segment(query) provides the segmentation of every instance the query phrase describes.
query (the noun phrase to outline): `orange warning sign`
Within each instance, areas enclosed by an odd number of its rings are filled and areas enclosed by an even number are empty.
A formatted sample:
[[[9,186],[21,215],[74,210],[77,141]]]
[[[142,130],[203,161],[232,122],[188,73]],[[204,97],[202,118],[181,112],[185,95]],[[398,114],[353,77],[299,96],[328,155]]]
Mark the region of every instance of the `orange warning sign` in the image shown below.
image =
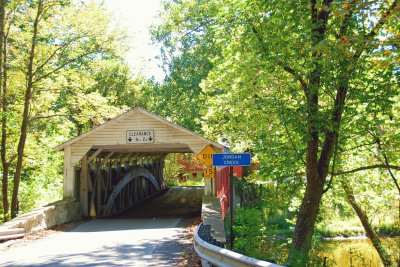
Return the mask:
[[[204,163],[207,167],[212,168],[212,155],[216,153],[216,152],[212,147],[211,145],[207,145],[197,156],[198,159]]]
[[[204,178],[214,178],[215,170],[212,166],[211,168],[204,169]]]

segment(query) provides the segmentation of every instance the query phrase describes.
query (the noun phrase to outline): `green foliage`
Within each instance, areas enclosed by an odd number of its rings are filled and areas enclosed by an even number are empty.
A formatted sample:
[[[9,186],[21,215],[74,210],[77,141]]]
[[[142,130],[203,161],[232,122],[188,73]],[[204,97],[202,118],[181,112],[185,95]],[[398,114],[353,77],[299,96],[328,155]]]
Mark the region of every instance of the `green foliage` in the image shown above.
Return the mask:
[[[286,254],[285,252],[288,246],[287,239],[279,230],[283,230],[273,220],[269,221],[267,214],[265,212],[266,210],[259,207],[247,209],[239,208],[235,210],[234,223],[234,228],[235,240],[234,242],[235,250],[246,255],[260,259],[274,261],[280,263],[285,262]]]
[[[151,33],[152,39],[162,45],[161,53],[166,77],[162,84],[155,84],[155,88],[145,92],[149,100],[149,110],[168,118],[177,123],[191,130],[201,133],[202,131],[203,117],[206,113],[208,108],[205,104],[206,95],[200,87],[201,81],[207,77],[208,73],[213,66],[212,58],[219,53],[219,48],[216,47],[213,41],[213,32],[206,27],[207,19],[198,15],[211,16],[218,11],[212,7],[208,10],[204,10],[202,3],[193,1],[185,3],[181,3],[177,1],[171,1],[164,4],[164,11],[161,15],[162,23],[154,26]],[[203,5],[209,5],[207,2]]]
[[[21,187],[19,199],[20,207],[20,213],[28,212],[37,207],[43,206],[54,201],[62,199],[63,191],[63,155],[60,153],[56,153],[51,149],[57,145],[57,140],[52,135],[48,135],[41,131],[40,131],[31,135],[30,145],[27,147],[25,164],[23,169]]]
[[[178,185],[177,182],[178,175],[182,169],[182,165],[178,163],[181,157],[177,155],[179,154],[174,153],[170,153],[172,154],[167,155],[164,162],[164,179],[169,186],[176,185]]]
[[[267,260],[274,260],[284,265],[289,249],[290,237],[293,231],[293,224],[288,220],[289,214],[282,211],[271,212],[271,210],[265,206],[266,200],[263,205],[259,205],[251,208],[239,208],[235,209],[234,223],[235,241],[235,250],[255,258]],[[307,261],[307,266],[319,266],[323,265],[324,257],[327,257],[328,266],[341,266],[350,261],[356,262],[363,261],[379,263],[380,261],[379,257],[370,243],[363,239],[354,241],[342,240],[344,241],[326,240],[326,238],[336,237],[336,238],[365,236],[364,230],[361,225],[358,218],[354,217],[343,217],[339,216],[334,219],[325,218],[317,224],[316,231],[316,236],[313,240],[312,248],[310,252],[310,256]],[[395,221],[375,225],[377,232],[384,236],[397,236],[399,228]],[[395,239],[383,239],[394,260],[396,256],[393,252],[399,249]],[[339,212],[339,209],[331,210],[332,213]]]
[[[398,222],[397,221],[393,221],[391,222],[383,222],[376,226],[376,231],[381,234],[379,235],[386,236],[400,236],[400,227]]]
[[[387,1],[351,3],[344,1],[316,1],[315,6],[311,6],[319,16],[313,17],[309,2],[255,1],[167,1],[163,22],[159,29],[158,40],[169,57],[164,58],[165,66],[171,75],[186,77],[187,68],[175,67],[174,62],[189,62],[188,52],[207,51],[208,69],[199,76],[202,93],[191,95],[193,103],[205,99],[206,110],[197,108],[198,115],[191,117],[197,122],[200,114],[204,133],[210,138],[222,141],[234,151],[252,150],[256,160],[260,163],[259,177],[268,184],[269,201],[280,209],[298,213],[306,185],[312,185],[321,189],[330,189],[323,196],[322,202],[312,203],[320,212],[314,221],[320,222],[327,218],[332,220],[351,218],[353,213],[346,201],[338,179],[349,179],[358,199],[374,221],[385,217],[398,218],[399,192],[395,184],[399,176],[392,168],[392,176],[382,165],[399,166],[399,99],[398,31],[398,1]],[[185,94],[175,94],[171,83],[161,95],[170,93],[176,102],[177,112],[183,110],[177,97]],[[196,88],[177,81],[178,92],[187,92]],[[366,166],[372,167],[367,171],[333,175]],[[317,193],[309,191],[308,197]],[[192,60],[192,66],[197,66],[196,61]]]
[[[126,51],[126,34],[119,29],[110,27],[110,16],[98,1],[73,1],[7,1],[6,6],[5,39],[6,54],[2,78],[6,83],[0,82],[1,92],[1,108],[7,112],[1,112],[2,125],[6,130],[4,143],[5,149],[5,160],[10,162],[9,197],[12,193],[13,179],[16,168],[17,146],[21,139],[22,114],[24,107],[28,106],[28,122],[26,142],[24,149],[19,197],[19,212],[25,212],[39,206],[62,198],[63,155],[52,150],[55,146],[92,128],[101,124],[132,107],[143,104],[141,88],[152,86],[139,77],[134,79],[123,56]],[[30,78],[32,78],[32,96],[26,97]],[[39,16],[35,39],[33,36],[36,16]],[[29,62],[32,62],[32,74],[29,78]],[[32,47],[36,48],[32,54]]]
[[[166,182],[167,186],[204,186],[204,181],[203,179],[199,179],[195,180],[188,179],[188,180],[181,182],[178,180],[170,180]]]
[[[317,225],[316,230],[321,236],[326,237],[334,237],[341,236],[345,237],[356,236],[362,236],[365,234],[361,224],[357,217],[349,218],[340,218],[340,217],[335,220],[325,220],[321,222]]]
[[[189,175],[183,173],[183,165],[179,162],[183,160],[191,162],[191,163],[197,161],[193,158],[195,154],[185,153],[172,153],[167,155],[165,159],[164,166],[164,180],[167,186],[204,186],[204,179],[202,176],[194,177],[186,177],[183,179],[179,179],[179,174],[183,174],[183,176]]]

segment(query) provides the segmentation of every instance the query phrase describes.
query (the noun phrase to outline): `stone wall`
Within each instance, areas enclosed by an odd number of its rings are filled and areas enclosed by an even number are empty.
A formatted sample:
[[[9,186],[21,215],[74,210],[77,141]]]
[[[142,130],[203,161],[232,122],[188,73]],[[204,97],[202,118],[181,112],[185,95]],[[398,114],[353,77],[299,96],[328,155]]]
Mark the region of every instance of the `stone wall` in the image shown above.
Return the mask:
[[[80,213],[79,202],[77,202],[72,198],[70,199],[66,199],[55,202],[43,207],[35,209],[34,211],[24,214],[10,221],[0,225],[0,228],[6,228],[10,229],[15,228],[24,228],[26,234],[44,229],[49,228],[53,226],[77,220],[80,218]]]

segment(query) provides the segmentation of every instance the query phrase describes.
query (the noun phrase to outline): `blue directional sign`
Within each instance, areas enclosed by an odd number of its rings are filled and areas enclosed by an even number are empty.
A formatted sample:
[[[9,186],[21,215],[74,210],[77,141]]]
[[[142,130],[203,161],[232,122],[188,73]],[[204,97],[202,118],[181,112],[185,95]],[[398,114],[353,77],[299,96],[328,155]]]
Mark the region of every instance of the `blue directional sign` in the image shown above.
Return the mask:
[[[212,165],[215,166],[250,166],[251,164],[251,157],[249,153],[240,153],[238,154],[213,154],[212,157]]]

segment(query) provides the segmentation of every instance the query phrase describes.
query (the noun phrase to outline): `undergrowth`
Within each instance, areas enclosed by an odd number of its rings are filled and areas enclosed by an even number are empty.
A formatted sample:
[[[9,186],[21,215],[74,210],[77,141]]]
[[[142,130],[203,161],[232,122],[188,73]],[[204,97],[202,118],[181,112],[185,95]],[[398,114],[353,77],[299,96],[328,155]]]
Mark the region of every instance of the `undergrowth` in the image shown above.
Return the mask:
[[[187,180],[184,182],[180,182],[176,180],[168,180],[166,183],[167,186],[204,186],[204,181],[200,180]]]
[[[287,219],[292,215],[276,210],[272,213],[266,208],[262,206],[257,206],[250,208],[235,208],[234,223],[234,250],[245,255],[255,258],[281,264],[285,263],[290,246],[294,226],[291,218]],[[365,236],[364,230],[357,218],[353,217],[340,220],[321,221],[317,225],[308,262],[309,266],[322,266],[325,260],[332,263],[337,260],[332,259],[331,253],[338,254],[338,245],[332,245],[330,241],[326,241],[325,238],[338,237]],[[381,236],[399,236],[399,226],[394,222],[385,221],[374,227]],[[355,260],[357,248],[352,248],[353,252],[346,256],[351,260]],[[373,250],[367,254],[374,253],[373,248],[370,246],[368,251]],[[367,250],[365,249],[357,253],[365,254]],[[228,220],[226,220],[226,226],[229,227]],[[390,251],[396,251],[392,247]],[[342,255],[336,258],[345,257]],[[345,252],[339,251],[343,254]]]

